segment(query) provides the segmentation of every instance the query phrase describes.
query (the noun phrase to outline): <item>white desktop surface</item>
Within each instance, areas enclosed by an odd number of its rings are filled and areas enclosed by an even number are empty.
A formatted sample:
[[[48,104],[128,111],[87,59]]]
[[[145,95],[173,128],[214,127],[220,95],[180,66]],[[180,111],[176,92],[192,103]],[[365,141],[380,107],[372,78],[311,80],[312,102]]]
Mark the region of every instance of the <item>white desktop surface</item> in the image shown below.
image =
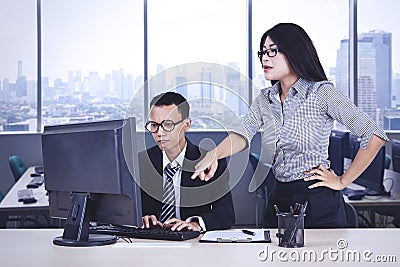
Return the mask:
[[[98,267],[103,266],[150,266],[154,267],[169,266],[199,266],[203,267],[220,266],[288,266],[293,263],[297,266],[322,266],[328,264],[335,266],[379,266],[383,263],[367,262],[361,258],[359,262],[343,260],[330,260],[329,255],[325,255],[323,260],[319,262],[306,260],[295,263],[290,257],[313,251],[320,257],[323,251],[337,251],[335,255],[343,254],[345,252],[354,251],[362,256],[366,252],[371,260],[379,256],[383,256],[397,262],[386,263],[385,266],[398,266],[400,259],[400,247],[398,243],[400,239],[400,229],[315,229],[305,230],[305,247],[295,249],[277,247],[276,230],[271,230],[272,244],[226,243],[222,244],[214,243],[198,243],[199,238],[186,241],[193,244],[189,247],[178,248],[174,247],[120,247],[113,245],[80,248],[55,246],[51,243],[54,237],[62,234],[62,229],[0,229],[0,266],[24,266],[35,267],[94,266]],[[264,261],[260,260],[261,252],[274,253],[274,258],[269,257]],[[160,244],[170,241],[135,240],[141,244],[145,242]],[[337,244],[338,240],[342,240],[341,244],[347,243],[347,248],[339,249]],[[278,253],[282,260],[288,259],[287,263],[278,259]]]

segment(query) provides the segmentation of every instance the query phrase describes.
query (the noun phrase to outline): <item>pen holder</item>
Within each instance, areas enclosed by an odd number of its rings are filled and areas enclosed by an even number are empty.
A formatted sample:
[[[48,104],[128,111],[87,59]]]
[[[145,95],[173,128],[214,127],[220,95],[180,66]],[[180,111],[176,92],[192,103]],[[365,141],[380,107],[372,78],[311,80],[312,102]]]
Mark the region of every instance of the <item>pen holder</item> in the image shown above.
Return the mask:
[[[279,242],[278,246],[282,247],[293,248],[304,247],[304,220],[305,214],[294,214],[287,212],[277,213],[278,221],[278,232],[277,237],[278,235]]]

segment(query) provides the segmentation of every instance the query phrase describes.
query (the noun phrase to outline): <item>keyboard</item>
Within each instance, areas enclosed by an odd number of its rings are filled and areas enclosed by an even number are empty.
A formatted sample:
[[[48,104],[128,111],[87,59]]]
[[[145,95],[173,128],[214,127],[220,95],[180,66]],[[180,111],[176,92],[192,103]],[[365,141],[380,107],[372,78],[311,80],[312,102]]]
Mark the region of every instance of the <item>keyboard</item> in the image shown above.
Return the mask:
[[[149,228],[145,229],[126,226],[108,225],[97,225],[95,226],[91,225],[89,231],[90,234],[99,234],[114,235],[119,237],[123,237],[143,239],[169,240],[172,241],[182,241],[190,239],[196,238],[200,235],[200,231],[172,231],[168,229],[155,227],[156,228]]]
[[[357,190],[346,187],[347,188],[342,189],[341,192],[345,195],[347,196],[357,194],[365,194],[365,190]]]
[[[38,177],[33,177],[30,181],[26,186],[28,188],[37,188],[44,183],[44,177],[42,176],[36,176]]]
[[[32,189],[21,189],[17,191],[18,196],[18,200],[19,202],[23,202],[25,204],[29,204],[37,202],[37,201],[34,196],[33,193]]]

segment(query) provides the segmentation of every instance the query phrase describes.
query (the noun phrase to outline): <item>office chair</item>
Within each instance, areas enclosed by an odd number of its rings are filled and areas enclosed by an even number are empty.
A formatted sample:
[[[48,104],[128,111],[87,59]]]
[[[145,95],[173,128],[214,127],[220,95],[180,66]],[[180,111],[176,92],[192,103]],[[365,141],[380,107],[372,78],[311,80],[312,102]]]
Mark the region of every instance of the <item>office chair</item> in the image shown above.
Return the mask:
[[[3,213],[1,213],[0,216],[0,229],[2,228],[6,228],[7,221],[8,219],[8,215]],[[0,190],[0,203],[4,197],[4,195]]]
[[[252,167],[254,172],[253,176],[257,178],[254,179],[263,179],[263,181],[257,189],[256,194],[257,199],[256,200],[257,227],[262,226],[264,218],[267,208],[269,199],[274,189],[275,185],[275,177],[272,171],[272,165],[268,166],[258,166],[260,162],[260,155],[256,153],[251,153],[249,157],[249,161]]]
[[[391,161],[391,156],[389,154],[385,154],[385,162],[384,166],[385,164],[385,169],[389,169]]]
[[[257,198],[255,192],[249,192],[249,186],[251,181],[254,174],[253,168],[248,160],[241,176],[240,179],[235,185],[231,184],[231,191],[235,212],[235,221],[234,228],[253,227],[257,225],[257,217],[256,204]],[[232,182],[235,179],[231,179]]]
[[[43,215],[45,220],[47,224],[43,224],[39,222],[39,218],[41,214],[37,214],[32,218],[28,215],[21,216],[15,215],[17,216],[8,216],[5,218],[0,218],[0,226],[6,224],[11,221],[17,222],[19,227],[33,227],[35,228],[47,225],[50,225],[50,220],[48,216],[44,214]],[[28,169],[23,160],[17,155],[12,155],[10,156],[9,157],[9,164],[15,180],[16,183],[19,179],[26,171]]]
[[[240,180],[235,185],[231,184],[231,191],[235,212],[235,221],[234,228],[253,227],[260,227],[263,219],[268,199],[267,194],[268,196],[265,180],[266,175],[267,177],[267,168],[262,165],[257,168],[259,160],[254,155],[250,154],[247,159],[246,165],[244,171],[241,175]],[[253,187],[257,185],[257,189]],[[231,174],[232,177],[235,174]],[[232,182],[236,179],[232,179]]]
[[[345,202],[345,210],[347,222],[347,228],[358,228],[358,215],[356,210],[352,204]]]
[[[15,155],[11,155],[9,158],[9,164],[15,180],[16,181],[24,174],[27,169],[27,167],[23,161],[19,156]]]
[[[392,159],[392,163],[393,171],[398,172],[400,172],[400,140],[396,139],[392,139],[391,142],[391,149],[392,153],[391,155]]]

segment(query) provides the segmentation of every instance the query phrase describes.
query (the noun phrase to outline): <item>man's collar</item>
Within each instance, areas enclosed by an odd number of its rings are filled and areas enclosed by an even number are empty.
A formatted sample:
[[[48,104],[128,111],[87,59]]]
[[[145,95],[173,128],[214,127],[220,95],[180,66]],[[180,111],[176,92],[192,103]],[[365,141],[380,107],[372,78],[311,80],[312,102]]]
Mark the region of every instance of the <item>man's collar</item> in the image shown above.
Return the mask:
[[[175,160],[174,160],[171,162],[169,160],[165,152],[166,151],[162,151],[163,165],[163,169],[167,164],[171,163],[173,165],[171,166],[175,166],[179,165],[181,167],[183,166],[183,162],[185,157],[187,145],[187,140],[184,147],[182,150]]]

